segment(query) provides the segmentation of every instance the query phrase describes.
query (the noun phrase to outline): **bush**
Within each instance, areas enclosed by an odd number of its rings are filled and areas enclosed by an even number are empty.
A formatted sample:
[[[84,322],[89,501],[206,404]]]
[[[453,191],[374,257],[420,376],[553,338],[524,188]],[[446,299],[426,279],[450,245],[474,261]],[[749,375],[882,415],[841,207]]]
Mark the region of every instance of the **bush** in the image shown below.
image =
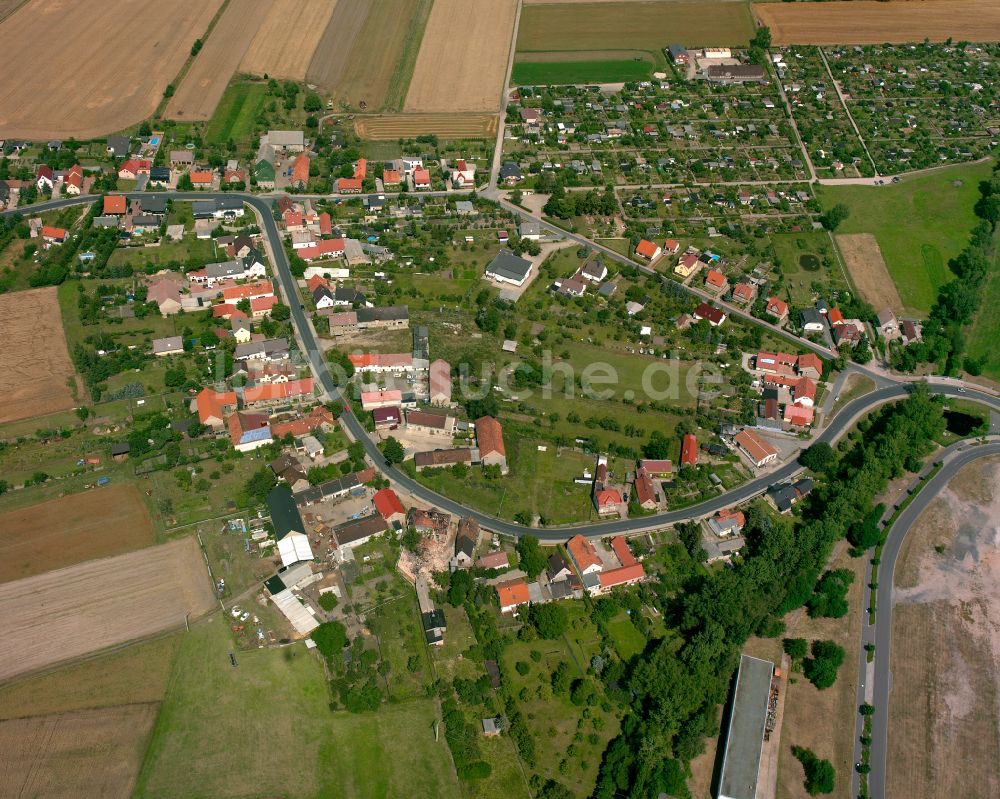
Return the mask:
[[[557,603],[531,606],[528,615],[529,619],[541,638],[553,640],[563,635],[568,627],[568,618],[564,607]]]
[[[331,658],[338,654],[347,644],[347,636],[345,626],[335,620],[322,624],[314,630],[310,637],[316,645],[317,650],[327,658]]]
[[[330,591],[319,596],[318,603],[323,610],[329,612],[336,608],[338,604],[338,601],[335,595]]]
[[[811,750],[793,745],[792,752],[802,765],[805,773],[805,788],[810,795],[833,793],[835,781],[835,772],[831,763],[816,756]]]
[[[808,642],[803,638],[785,638],[783,642],[783,647],[786,654],[793,660],[800,660],[806,657],[808,650]]]
[[[845,650],[833,641],[817,640],[812,642],[811,651],[812,657],[803,662],[803,672],[807,679],[820,689],[828,688],[835,683],[838,671],[844,660]]]
[[[524,676],[528,674],[530,668],[528,663],[524,661],[516,661],[515,668],[518,673],[522,676]]]
[[[818,617],[841,618],[848,613],[849,607],[846,596],[850,586],[854,579],[853,573],[846,569],[837,569],[825,573],[816,586],[814,595],[808,601],[807,606],[809,615],[814,618]]]

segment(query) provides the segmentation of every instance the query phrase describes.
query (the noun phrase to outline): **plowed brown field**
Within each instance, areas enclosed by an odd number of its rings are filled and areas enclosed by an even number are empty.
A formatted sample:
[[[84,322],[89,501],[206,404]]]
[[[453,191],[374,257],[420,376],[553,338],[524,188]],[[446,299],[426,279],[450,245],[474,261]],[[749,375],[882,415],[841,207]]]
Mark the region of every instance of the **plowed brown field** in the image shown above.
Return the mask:
[[[193,537],[155,547],[65,568],[0,585],[0,636],[5,644],[0,649],[0,681],[15,676],[184,624],[186,615],[200,616],[215,607],[215,598],[201,551]]]
[[[862,298],[878,311],[887,307],[899,314],[905,310],[901,297],[887,269],[880,247],[874,235],[864,233],[860,234],[837,234],[836,240],[851,278]]]
[[[191,65],[163,113],[166,118],[187,121],[206,121],[211,117],[225,89],[267,14],[270,0],[230,0],[229,4]]]
[[[889,3],[872,0],[855,0],[850,2],[798,3],[777,3],[755,4],[753,10],[758,19],[769,27],[775,44],[807,44],[818,45],[895,43],[918,42],[927,38],[933,41],[943,41],[949,38],[967,41],[996,41],[1000,36],[1000,4],[994,0],[893,0]]]
[[[318,44],[337,5],[337,0],[275,0],[239,66],[241,72],[291,80],[304,80],[311,60]]]
[[[420,135],[435,135],[447,139],[476,138],[492,138],[497,134],[498,116],[487,114],[404,114],[362,117],[355,119],[355,130],[361,138],[372,140],[394,140],[400,138],[410,138]]]
[[[0,514],[0,583],[16,580],[89,560],[106,557],[151,545],[154,541],[151,521],[139,491],[133,485],[119,484],[59,498]]]
[[[404,107],[406,111],[421,112],[498,110],[507,67],[517,6],[515,0],[435,0],[420,49]],[[456,41],[456,23],[461,20],[460,41]]]
[[[55,286],[0,295],[0,388],[0,423],[71,409],[75,403],[67,381],[74,376],[74,368],[69,356]]]
[[[42,797],[49,799],[91,799],[95,797],[126,797],[131,795],[141,764],[147,740],[157,713],[158,704],[148,703],[23,718],[0,722],[0,785],[7,786],[2,790],[3,796],[19,799]]]
[[[149,117],[160,102],[164,88],[174,79],[189,56],[191,45],[204,34],[222,0],[103,0],[99,2],[68,2],[64,0],[30,0],[0,24],[0,51],[3,55],[3,78],[0,82],[0,137],[46,138],[91,138],[119,130]]]

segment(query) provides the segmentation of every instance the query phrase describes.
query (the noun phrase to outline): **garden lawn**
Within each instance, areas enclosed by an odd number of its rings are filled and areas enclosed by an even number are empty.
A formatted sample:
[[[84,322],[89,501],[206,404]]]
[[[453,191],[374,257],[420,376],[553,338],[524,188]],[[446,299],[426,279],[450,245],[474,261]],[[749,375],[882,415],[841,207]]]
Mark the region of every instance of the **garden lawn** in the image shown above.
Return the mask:
[[[301,642],[286,648],[239,652],[236,668],[228,660],[233,643],[225,618],[218,617],[196,626],[185,636],[135,791],[135,797],[235,797],[283,795],[305,799],[332,796],[354,798],[400,795],[459,797],[459,789],[447,747],[434,741],[435,708],[430,700],[385,706],[374,714],[331,713],[321,663]]]
[[[249,141],[265,97],[268,86],[264,83],[254,83],[238,82],[230,85],[226,90],[207,126],[206,139],[209,145],[224,145],[230,140],[237,142]]]
[[[626,660],[636,654],[642,652],[646,645],[646,639],[636,628],[626,612],[623,611],[606,623],[607,630],[615,644],[615,648],[622,659]]]
[[[926,315],[935,300],[940,287],[953,278],[946,263],[963,249],[976,222],[973,208],[979,197],[979,183],[990,178],[992,162],[945,167],[928,175],[905,179],[900,183],[880,187],[858,186],[816,186],[817,196],[825,209],[842,202],[850,208],[850,217],[838,227],[837,233],[871,233],[876,237],[889,271],[905,306]]]

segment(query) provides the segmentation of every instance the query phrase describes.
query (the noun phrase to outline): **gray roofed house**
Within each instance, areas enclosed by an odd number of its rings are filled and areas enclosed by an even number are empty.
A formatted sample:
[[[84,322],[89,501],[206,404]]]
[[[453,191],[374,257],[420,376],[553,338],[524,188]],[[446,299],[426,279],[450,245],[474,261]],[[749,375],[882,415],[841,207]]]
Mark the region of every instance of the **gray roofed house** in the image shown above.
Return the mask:
[[[153,340],[152,345],[154,355],[159,356],[181,353],[183,352],[183,340],[181,336],[172,336]]]
[[[278,338],[261,341],[238,344],[233,353],[234,360],[243,360],[255,358],[274,360],[287,358],[289,353],[289,344],[287,338]]]
[[[290,487],[286,484],[280,484],[271,490],[267,495],[265,500],[270,516],[276,539],[279,541],[291,532],[305,533],[305,528]]]
[[[92,226],[99,228],[116,228],[119,226],[120,222],[119,218],[115,216],[98,216],[93,219]]]
[[[167,199],[163,196],[152,194],[143,194],[139,195],[128,196],[128,202],[138,201],[141,209],[144,214],[153,215],[162,215],[166,214],[167,208]]]
[[[384,520],[380,515],[375,514],[371,516],[334,527],[334,534],[340,547],[360,546],[376,535],[382,534],[388,529]]]
[[[719,782],[718,799],[754,799],[757,795],[757,782],[767,720],[771,683],[774,667],[771,662],[748,656],[742,655],[734,691]]]
[[[357,319],[359,324],[369,324],[378,322],[401,321],[409,321],[408,307],[404,306],[386,306],[377,308],[361,308],[357,310]]]
[[[610,298],[617,290],[617,286],[615,283],[607,282],[601,285],[598,290],[599,295],[606,298]]]
[[[581,276],[592,282],[598,282],[602,281],[607,277],[608,271],[603,259],[598,253],[588,258],[581,269]]]
[[[458,214],[467,216],[476,214],[475,205],[470,201],[463,200],[456,202],[456,210]]]
[[[364,294],[352,287],[342,286],[338,286],[335,290],[333,297],[336,304],[341,305],[351,305],[357,303],[364,305],[368,303]]]
[[[515,162],[510,161],[503,162],[499,171],[499,178],[508,183],[514,183],[522,180],[523,176],[520,168]]]
[[[811,332],[822,332],[825,328],[825,323],[823,315],[815,308],[810,307],[803,309],[800,313],[801,323],[804,330]]]
[[[107,137],[107,153],[116,157],[123,157],[128,154],[130,145],[130,140],[127,136],[114,135]]]
[[[150,183],[168,183],[170,179],[170,168],[154,166],[150,168],[149,179]]]
[[[191,203],[192,214],[194,219],[205,219],[214,217],[216,209],[216,203],[212,200],[206,200],[202,201],[195,201]]]
[[[534,239],[540,238],[541,230],[539,223],[529,221],[527,222],[522,222],[519,227],[519,235],[521,238]]]
[[[485,276],[503,283],[510,283],[520,286],[525,282],[531,271],[532,266],[531,262],[514,254],[511,250],[504,248],[497,254],[486,268]]]
[[[765,68],[756,64],[746,65],[713,65],[708,67],[706,73],[709,80],[727,83],[736,83],[762,81],[766,78]]]
[[[302,131],[282,130],[269,130],[267,136],[267,144],[271,147],[277,149],[284,149],[292,151],[300,151],[304,149],[304,134]]]
[[[323,483],[298,493],[296,499],[299,504],[308,506],[328,498],[334,498],[346,495],[361,485],[356,473],[352,473],[339,478]]]

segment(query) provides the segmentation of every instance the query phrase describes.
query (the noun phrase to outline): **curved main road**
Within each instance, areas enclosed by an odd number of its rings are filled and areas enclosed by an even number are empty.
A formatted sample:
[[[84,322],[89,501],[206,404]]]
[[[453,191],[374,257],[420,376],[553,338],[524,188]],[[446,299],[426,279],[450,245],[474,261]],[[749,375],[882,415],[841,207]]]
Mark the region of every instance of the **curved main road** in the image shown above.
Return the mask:
[[[922,488],[918,495],[901,513],[887,533],[880,560],[878,586],[876,590],[876,608],[874,634],[867,627],[867,609],[861,609],[865,619],[861,639],[875,643],[875,656],[873,665],[874,683],[870,701],[875,710],[872,720],[872,738],[870,754],[869,791],[871,796],[884,798],[886,794],[887,739],[889,716],[889,696],[891,685],[891,656],[894,571],[897,559],[907,534],[922,513],[963,467],[979,459],[1000,454],[1000,441],[977,445],[964,442],[955,445],[955,454],[944,461],[944,465]],[[864,689],[859,685],[859,706],[864,700]],[[866,658],[862,647],[861,658]],[[857,777],[854,773],[855,788]]]
[[[779,468],[716,497],[686,508],[638,518],[543,529],[530,528],[494,517],[463,505],[460,501],[438,494],[387,463],[361,423],[349,410],[340,417],[350,436],[363,443],[368,458],[402,491],[452,514],[472,517],[485,529],[512,536],[532,535],[543,541],[563,541],[577,533],[595,538],[616,534],[638,533],[676,523],[704,517],[763,493],[770,485],[793,477],[803,469],[795,460]],[[332,401],[343,404],[343,398],[329,370],[306,314],[299,301],[298,289],[285,252],[281,234],[272,215],[271,203],[273,198],[243,193],[160,192],[156,195],[186,201],[240,198],[257,212],[262,234],[268,239],[273,263],[273,270],[291,309],[291,319],[315,377]],[[875,375],[877,383],[883,386],[850,402],[840,410],[816,441],[834,443],[863,415],[881,404],[906,397],[912,384]],[[1000,399],[979,391],[948,384],[931,384],[931,390],[942,394],[976,400],[1000,412]],[[96,201],[99,195],[64,198],[30,207],[30,213]],[[825,349],[783,332],[787,336],[829,357]],[[595,246],[587,239],[552,228],[590,246]],[[869,370],[851,366],[853,370],[872,375]],[[617,260],[623,259],[619,253],[607,252]]]

